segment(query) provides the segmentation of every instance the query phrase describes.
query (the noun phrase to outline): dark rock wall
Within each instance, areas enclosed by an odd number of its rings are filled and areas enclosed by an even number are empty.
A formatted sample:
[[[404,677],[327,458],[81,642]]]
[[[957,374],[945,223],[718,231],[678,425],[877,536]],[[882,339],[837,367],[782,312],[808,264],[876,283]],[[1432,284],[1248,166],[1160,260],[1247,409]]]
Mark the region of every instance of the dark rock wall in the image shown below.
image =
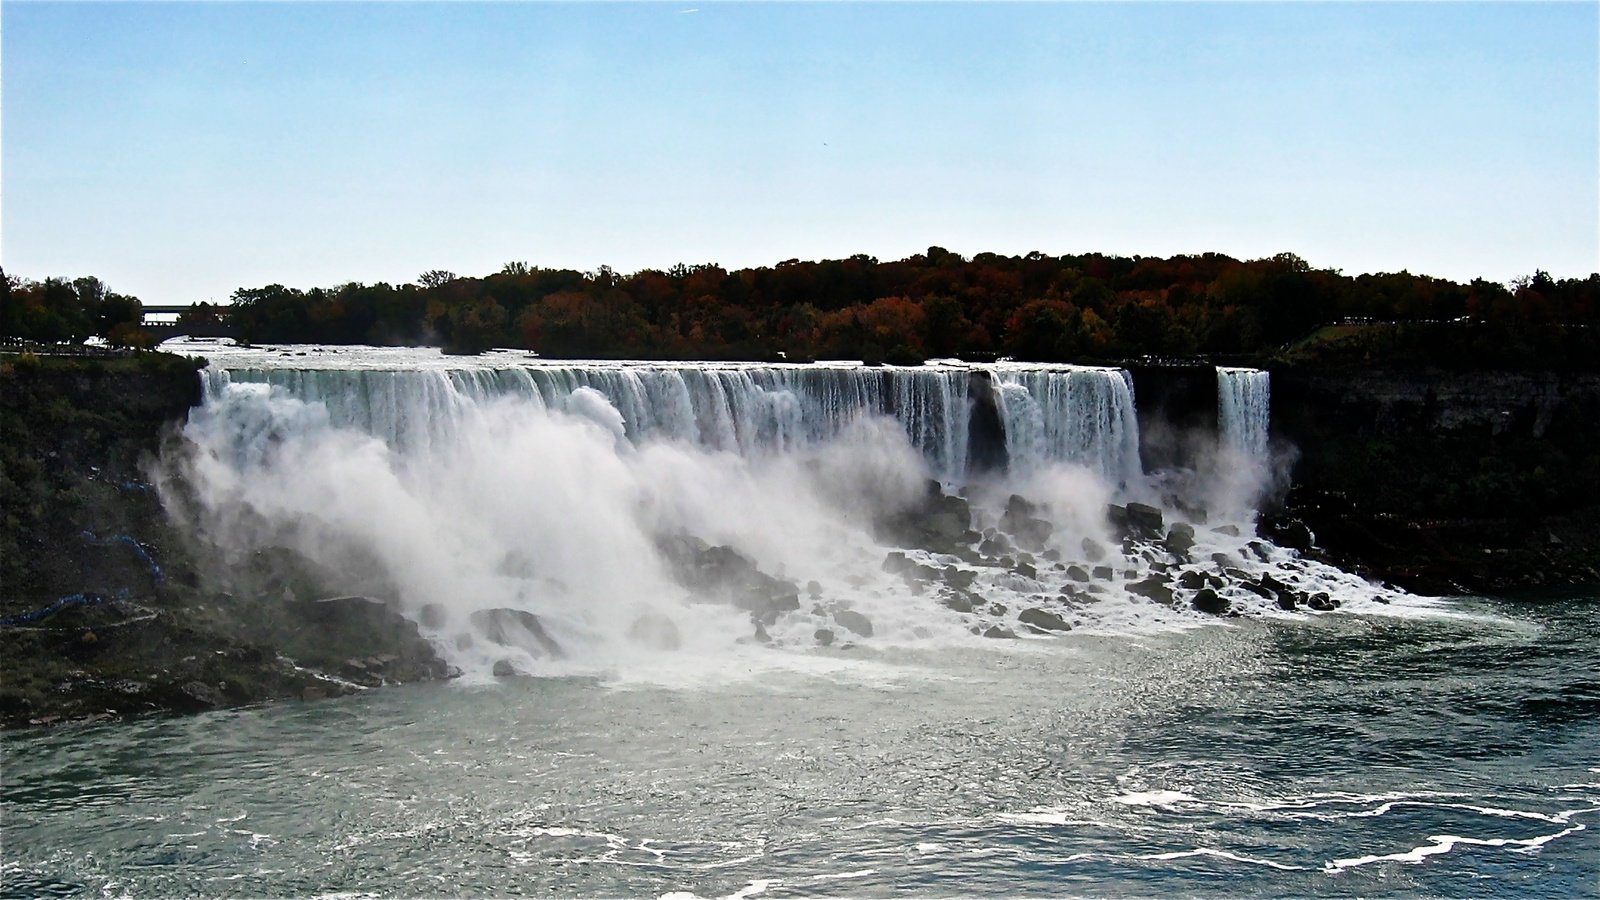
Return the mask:
[[[1591,373],[1394,371],[1380,369],[1313,371],[1290,368],[1272,371],[1272,420],[1275,439],[1298,449],[1286,511],[1305,520],[1323,546],[1343,558],[1368,564],[1410,587],[1439,593],[1459,589],[1494,590],[1551,583],[1600,582],[1595,529],[1600,515],[1600,377]]]

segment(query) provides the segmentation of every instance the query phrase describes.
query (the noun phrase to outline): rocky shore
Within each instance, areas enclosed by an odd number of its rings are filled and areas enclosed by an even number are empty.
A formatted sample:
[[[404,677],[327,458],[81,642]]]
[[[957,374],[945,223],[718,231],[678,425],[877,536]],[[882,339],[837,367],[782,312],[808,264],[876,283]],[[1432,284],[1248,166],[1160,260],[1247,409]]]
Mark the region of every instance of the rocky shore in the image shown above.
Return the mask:
[[[182,538],[169,523],[148,474],[164,437],[181,425],[201,395],[195,360],[162,354],[140,354],[118,360],[24,355],[0,357],[0,493],[5,519],[0,568],[0,727],[44,725],[166,711],[185,712],[271,700],[341,695],[383,684],[448,676],[448,669],[414,624],[373,600],[272,594],[243,598],[203,587]]]

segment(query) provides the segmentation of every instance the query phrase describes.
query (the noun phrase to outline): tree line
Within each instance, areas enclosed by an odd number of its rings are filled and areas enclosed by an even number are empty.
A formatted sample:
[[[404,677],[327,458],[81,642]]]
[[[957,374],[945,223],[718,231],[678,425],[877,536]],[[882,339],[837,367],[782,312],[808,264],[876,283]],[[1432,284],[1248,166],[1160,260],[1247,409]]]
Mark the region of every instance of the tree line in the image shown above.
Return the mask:
[[[474,278],[434,269],[403,285],[354,283],[302,291],[277,284],[236,290],[226,305],[195,304],[185,316],[194,320],[226,316],[244,340],[260,343],[433,345],[464,354],[495,347],[530,349],[548,357],[775,360],[858,359],[896,363],[953,357],[1069,362],[1156,356],[1266,357],[1331,322],[1384,323],[1383,343],[1342,345],[1339,352],[1411,356],[1460,365],[1463,353],[1485,365],[1594,366],[1600,347],[1594,328],[1600,309],[1600,275],[1558,281],[1542,271],[1507,284],[1478,279],[1465,284],[1406,272],[1351,276],[1313,267],[1293,253],[1247,261],[1213,253],[1169,257],[981,253],[970,258],[932,246],[924,253],[887,263],[865,255],[732,270],[710,264],[621,274],[607,267],[588,272],[509,263],[496,273]],[[90,304],[67,296],[75,281],[8,283],[6,322],[44,323],[58,334],[82,334]]]

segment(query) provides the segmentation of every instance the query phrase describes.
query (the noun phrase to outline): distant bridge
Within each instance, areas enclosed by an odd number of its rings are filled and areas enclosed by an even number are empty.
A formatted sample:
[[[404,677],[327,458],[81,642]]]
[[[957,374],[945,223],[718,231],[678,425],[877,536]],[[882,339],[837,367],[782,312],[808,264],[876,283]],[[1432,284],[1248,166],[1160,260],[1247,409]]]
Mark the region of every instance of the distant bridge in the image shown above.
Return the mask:
[[[153,316],[179,316],[194,311],[192,306],[160,305],[143,305],[141,328],[159,342],[178,336],[209,337],[226,337],[237,338],[239,334],[231,319],[226,306],[211,306],[218,320],[187,322],[174,320],[152,321]]]

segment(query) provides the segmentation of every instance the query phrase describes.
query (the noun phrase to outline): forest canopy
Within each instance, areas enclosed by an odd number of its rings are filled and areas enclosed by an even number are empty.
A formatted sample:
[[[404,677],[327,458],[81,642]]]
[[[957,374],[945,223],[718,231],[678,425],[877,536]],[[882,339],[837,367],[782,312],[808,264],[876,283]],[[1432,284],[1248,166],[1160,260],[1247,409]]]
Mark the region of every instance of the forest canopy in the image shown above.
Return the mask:
[[[733,270],[710,264],[621,274],[607,267],[588,272],[509,263],[496,273],[472,278],[434,269],[403,285],[350,283],[307,291],[276,284],[236,290],[227,304],[193,306],[185,316],[208,321],[225,316],[242,340],[259,343],[437,345],[453,352],[477,352],[491,347],[522,348],[555,358],[619,358],[788,360],[835,359],[900,362],[952,357],[1078,362],[1146,357],[1264,358],[1286,353],[1334,355],[1358,363],[1396,355],[1459,366],[1464,353],[1481,365],[1593,366],[1597,354],[1595,327],[1600,310],[1600,275],[1558,281],[1542,271],[1505,285],[1480,279],[1465,284],[1406,272],[1351,276],[1313,266],[1291,253],[1246,262],[1216,253],[1165,258],[1086,255],[963,256],[934,246],[924,253],[886,263],[865,255]],[[139,301],[106,291],[97,279],[26,281],[5,279],[4,334],[43,340],[81,340],[90,334],[107,335]]]

